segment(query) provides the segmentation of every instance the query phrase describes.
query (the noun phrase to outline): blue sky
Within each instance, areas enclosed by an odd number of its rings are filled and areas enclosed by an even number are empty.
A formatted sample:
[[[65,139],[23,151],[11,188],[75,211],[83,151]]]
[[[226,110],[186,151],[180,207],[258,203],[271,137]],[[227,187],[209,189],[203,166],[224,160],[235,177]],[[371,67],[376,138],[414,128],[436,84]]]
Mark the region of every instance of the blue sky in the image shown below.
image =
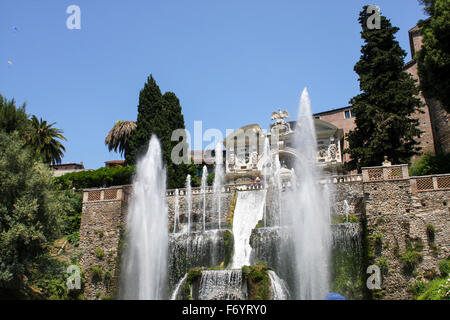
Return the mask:
[[[343,107],[360,91],[353,67],[360,57],[361,40],[358,14],[364,4],[376,4],[395,26],[401,28],[396,37],[402,48],[408,52],[405,62],[410,60],[408,30],[426,16],[416,0],[385,0],[370,3],[356,0],[340,1],[241,1],[230,0],[212,1],[139,0],[129,1],[46,0],[38,1],[0,0],[0,93],[8,98],[15,98],[19,105],[26,101],[28,112],[56,124],[68,139],[63,162],[83,162],[86,168],[97,168],[104,165],[104,161],[120,159],[120,155],[106,150],[104,137],[117,120],[136,120],[139,91],[152,73],[162,91],[173,91],[180,99],[187,128],[193,133],[193,120],[203,120],[203,128],[233,129],[252,123],[258,123],[263,127],[269,127],[271,112],[278,108],[286,109],[294,118],[302,89],[308,87],[314,112]],[[66,8],[73,3],[81,8],[81,30],[66,29]]]

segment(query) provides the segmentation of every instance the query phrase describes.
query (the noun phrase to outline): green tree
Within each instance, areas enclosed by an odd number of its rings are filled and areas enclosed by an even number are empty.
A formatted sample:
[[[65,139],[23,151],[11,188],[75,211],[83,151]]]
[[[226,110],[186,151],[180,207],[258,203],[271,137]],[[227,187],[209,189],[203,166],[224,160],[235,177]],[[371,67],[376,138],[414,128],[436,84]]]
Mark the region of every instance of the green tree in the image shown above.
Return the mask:
[[[0,94],[0,131],[3,131],[7,133],[10,133],[16,130],[23,135],[28,131],[29,127],[29,119],[25,109],[25,103],[20,107],[16,107],[14,99],[8,100]]]
[[[171,157],[172,148],[179,142],[170,140],[174,130],[185,128],[184,121],[179,100],[173,92],[167,92],[163,95],[151,74],[139,95],[138,115],[136,125],[136,129],[132,131],[129,143],[129,147],[125,151],[125,159],[128,164],[135,164],[138,158],[144,154],[148,148],[149,140],[152,135],[156,135],[161,142],[163,157],[163,161],[167,168],[168,188],[180,187],[184,185],[188,167],[184,164],[177,165],[172,162]]]
[[[412,77],[403,71],[404,59],[406,52],[401,49],[395,38],[395,33],[400,29],[392,26],[389,20],[381,16],[381,29],[369,29],[366,23],[369,15],[364,7],[359,16],[359,21],[362,27],[361,35],[364,42],[361,50],[362,56],[353,69],[359,76],[360,87],[361,93],[350,100],[355,116],[356,129],[348,133],[349,148],[343,151],[350,154],[352,160],[345,165],[347,170],[359,169],[364,166],[380,165],[386,154],[393,163],[405,163],[409,161],[410,157],[419,151],[417,139],[421,132],[418,128],[418,120],[410,116],[421,107],[421,102],[416,96],[420,93]]]
[[[36,116],[33,115],[31,119],[31,130],[30,135],[28,139],[28,143],[35,152],[40,155],[43,162],[49,164],[57,164],[61,163],[61,159],[66,148],[57,139],[63,140],[67,140],[62,134],[63,130],[51,127],[56,123],[47,124],[47,121],[42,120],[42,118],[38,120]]]
[[[450,112],[450,11],[450,0],[420,0],[419,2],[425,5],[424,11],[431,17],[424,21],[419,21],[420,32],[423,37],[423,48],[415,55],[418,62],[418,71],[420,79],[420,86],[423,92],[426,97],[435,98],[442,102],[445,109]]]
[[[44,253],[47,247],[60,233],[63,215],[59,193],[54,192],[52,175],[47,167],[36,159],[32,151],[28,148],[24,148],[23,142],[17,132],[10,135],[0,132],[0,290],[19,290],[24,287],[26,278],[30,278],[32,272],[31,267],[38,257]]]
[[[105,144],[108,148],[108,150],[118,152],[123,155],[126,149],[128,149],[129,140],[132,132],[136,127],[136,123],[133,121],[123,121],[119,120],[109,132],[105,140]]]

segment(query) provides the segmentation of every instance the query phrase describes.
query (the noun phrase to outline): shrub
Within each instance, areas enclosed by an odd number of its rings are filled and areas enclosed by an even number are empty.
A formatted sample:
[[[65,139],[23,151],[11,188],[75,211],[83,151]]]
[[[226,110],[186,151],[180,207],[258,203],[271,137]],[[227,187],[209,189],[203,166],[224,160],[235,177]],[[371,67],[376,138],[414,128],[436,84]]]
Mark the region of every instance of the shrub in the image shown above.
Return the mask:
[[[103,259],[105,254],[104,255],[104,250],[100,248],[97,248],[95,254],[97,258],[101,260]]]
[[[99,266],[92,266],[90,269],[92,277],[92,281],[95,282],[101,281],[103,276],[103,271],[101,267]]]
[[[243,278],[247,280],[248,290],[248,300],[268,300],[271,294],[270,291],[270,279],[268,273],[268,268],[262,264],[257,266],[246,266],[242,267]]]
[[[380,257],[376,263],[376,264],[380,269],[383,275],[387,274],[387,273],[389,269],[389,265],[386,257]]]
[[[404,253],[400,255],[400,260],[404,263],[405,271],[410,273],[411,272],[412,272],[422,259],[422,254],[419,252],[423,246],[418,243],[414,246],[410,243],[407,243],[407,245],[406,249]]]
[[[420,300],[450,300],[450,296],[448,293],[450,290],[450,279],[444,278],[442,279],[436,279],[429,282],[424,289],[422,294],[419,295],[417,299]]]
[[[450,153],[445,154],[439,154],[433,155],[431,154],[427,154],[420,158],[415,161],[410,168],[410,176],[417,176],[437,174],[450,173]]]
[[[432,224],[428,223],[426,226],[426,230],[428,238],[430,242],[434,242],[435,238],[435,228]]]
[[[449,275],[450,273],[450,258],[446,258],[448,259],[440,260],[438,263],[439,268],[441,275],[442,276],[444,277]]]
[[[136,168],[132,166],[123,167],[101,168],[96,170],[68,173],[54,179],[56,184],[60,186],[61,189],[70,189],[74,188],[79,189],[87,188],[106,187],[120,185],[127,185],[132,183],[132,178]]]

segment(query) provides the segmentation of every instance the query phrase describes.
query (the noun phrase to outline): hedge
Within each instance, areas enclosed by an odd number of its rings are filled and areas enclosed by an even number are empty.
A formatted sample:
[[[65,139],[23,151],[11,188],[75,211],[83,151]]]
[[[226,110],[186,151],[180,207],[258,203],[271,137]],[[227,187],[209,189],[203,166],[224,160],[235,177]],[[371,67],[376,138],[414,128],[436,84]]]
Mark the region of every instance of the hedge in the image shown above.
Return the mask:
[[[55,177],[55,183],[59,185],[63,189],[70,189],[74,188],[79,189],[87,188],[106,187],[131,184],[135,170],[135,166],[128,166],[124,167],[120,167],[102,168],[91,171],[84,171],[69,173],[63,175],[59,177]]]

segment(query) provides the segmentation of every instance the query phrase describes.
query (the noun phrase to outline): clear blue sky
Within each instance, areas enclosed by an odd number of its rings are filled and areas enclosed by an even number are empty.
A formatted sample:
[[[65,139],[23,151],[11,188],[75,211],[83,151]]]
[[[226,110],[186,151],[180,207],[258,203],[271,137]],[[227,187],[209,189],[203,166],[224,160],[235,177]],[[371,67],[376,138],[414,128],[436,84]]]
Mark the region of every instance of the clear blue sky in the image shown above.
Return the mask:
[[[136,120],[139,91],[143,86],[148,75],[153,74],[162,91],[173,91],[180,98],[187,128],[193,133],[193,120],[203,120],[203,128],[233,129],[253,122],[268,128],[271,112],[279,107],[287,110],[294,118],[302,89],[307,86],[311,97],[313,113],[346,106],[351,98],[360,91],[353,67],[359,58],[362,41],[357,18],[363,4],[376,4],[395,26],[400,28],[397,38],[402,48],[408,52],[405,62],[410,60],[408,30],[425,16],[417,0],[385,0],[372,3],[357,0],[331,1],[193,0],[189,1],[161,0],[132,1],[44,0],[40,1],[0,0],[0,93],[8,98],[15,98],[19,105],[27,101],[27,112],[56,123],[68,139],[63,162],[84,162],[86,168],[99,168],[108,160],[120,159],[120,155],[106,150],[104,137],[117,120]],[[73,3],[81,8],[81,30],[67,30],[66,25],[66,8]]]

